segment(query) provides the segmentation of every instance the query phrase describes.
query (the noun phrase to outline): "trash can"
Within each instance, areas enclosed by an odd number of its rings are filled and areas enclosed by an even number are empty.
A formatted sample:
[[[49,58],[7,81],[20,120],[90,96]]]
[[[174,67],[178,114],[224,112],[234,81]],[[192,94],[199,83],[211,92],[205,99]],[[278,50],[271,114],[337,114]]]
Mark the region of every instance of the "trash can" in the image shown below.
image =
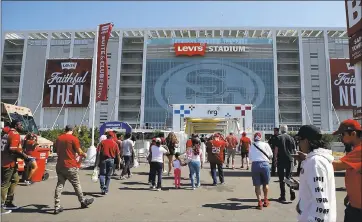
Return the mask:
[[[46,180],[49,176],[50,175],[45,176],[46,172],[46,161],[49,155],[50,148],[39,148],[41,147],[37,148],[32,152],[32,158],[33,156],[36,160],[36,161],[38,168],[34,173],[32,177],[32,182],[39,182],[43,180]]]

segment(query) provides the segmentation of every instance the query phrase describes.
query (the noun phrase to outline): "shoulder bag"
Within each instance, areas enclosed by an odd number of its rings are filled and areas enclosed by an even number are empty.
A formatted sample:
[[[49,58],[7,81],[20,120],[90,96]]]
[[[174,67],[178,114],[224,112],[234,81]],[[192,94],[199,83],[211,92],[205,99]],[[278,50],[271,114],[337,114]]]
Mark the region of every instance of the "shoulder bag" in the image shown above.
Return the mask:
[[[254,143],[252,144],[261,152],[270,160],[272,158],[269,156],[260,148]]]

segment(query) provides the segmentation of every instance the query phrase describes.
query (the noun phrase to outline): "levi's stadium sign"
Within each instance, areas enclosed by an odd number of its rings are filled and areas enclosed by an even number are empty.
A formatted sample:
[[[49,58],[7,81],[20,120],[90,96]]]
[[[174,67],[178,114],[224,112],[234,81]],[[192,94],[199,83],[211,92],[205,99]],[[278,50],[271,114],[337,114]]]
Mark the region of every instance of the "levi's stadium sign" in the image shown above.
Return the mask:
[[[174,43],[174,48],[176,56],[184,55],[191,56],[197,55],[204,56],[207,51],[207,53],[212,52],[244,52],[246,51],[246,47],[241,45],[211,45],[209,46],[205,43]]]

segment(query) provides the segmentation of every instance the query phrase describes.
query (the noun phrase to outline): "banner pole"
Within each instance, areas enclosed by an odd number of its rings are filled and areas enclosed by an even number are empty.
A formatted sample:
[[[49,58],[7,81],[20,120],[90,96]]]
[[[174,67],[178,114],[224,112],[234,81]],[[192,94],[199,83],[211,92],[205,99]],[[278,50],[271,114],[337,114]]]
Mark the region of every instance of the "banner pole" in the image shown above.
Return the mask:
[[[97,81],[97,66],[98,50],[98,46],[99,28],[100,27],[98,24],[95,37],[95,45],[93,63],[93,79],[92,83],[93,87],[92,88],[93,91],[92,96],[93,94],[92,101],[92,134],[91,148],[96,147],[94,146],[95,142],[95,124],[96,106],[96,100],[97,94],[96,96],[97,90],[96,91]]]

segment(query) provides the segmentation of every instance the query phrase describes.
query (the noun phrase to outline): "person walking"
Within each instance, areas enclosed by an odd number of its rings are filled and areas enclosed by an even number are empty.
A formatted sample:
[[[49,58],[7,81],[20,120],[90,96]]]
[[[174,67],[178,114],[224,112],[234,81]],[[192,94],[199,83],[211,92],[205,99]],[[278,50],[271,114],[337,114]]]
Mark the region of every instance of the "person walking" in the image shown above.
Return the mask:
[[[73,135],[73,128],[70,124],[65,127],[65,133],[59,136],[54,144],[55,148],[58,157],[56,166],[56,170],[58,181],[55,190],[55,197],[54,195],[55,205],[54,214],[58,214],[63,211],[63,209],[60,204],[60,197],[66,181],[69,180],[73,187],[80,203],[82,208],[85,208],[92,204],[94,200],[93,198],[85,198],[83,194],[80,182],[79,173],[79,165],[77,159],[77,155],[81,157],[86,158],[86,154],[81,150],[80,145],[79,139]]]
[[[167,137],[166,140],[166,145],[169,151],[169,154],[167,155],[168,161],[168,175],[170,175],[172,168],[173,156],[174,158],[176,148],[178,144],[178,140],[174,132],[170,132]]]
[[[197,138],[193,138],[192,141],[192,147],[188,149],[186,154],[189,167],[190,171],[190,177],[192,189],[195,190],[195,186],[196,188],[200,187],[200,168],[202,168],[202,151],[200,145],[200,140]],[[195,181],[195,177],[196,179],[196,184]]]
[[[269,188],[268,185],[270,181],[270,169],[269,160],[273,158],[273,153],[268,143],[261,141],[262,137],[261,132],[254,133],[254,142],[251,147],[249,151],[249,157],[252,163],[251,171],[252,173],[252,178],[253,184],[255,188],[255,192],[258,202],[257,209],[261,210],[264,207],[269,207],[268,192]],[[262,203],[261,194],[261,186],[263,186],[264,201]]]
[[[236,148],[238,144],[237,138],[236,138],[232,132],[230,132],[229,136],[226,137],[227,145],[227,163],[226,168],[229,168],[230,158],[231,156],[232,162],[232,169],[235,169],[235,165],[234,164],[235,160]]]
[[[278,201],[282,202],[286,202],[285,191],[285,185],[284,178],[290,179],[292,175],[293,169],[293,154],[296,154],[296,147],[295,140],[291,136],[287,134],[288,129],[287,125],[281,125],[280,129],[282,134],[278,136],[278,140],[275,149],[274,157],[277,164],[277,168],[279,180],[281,194]],[[290,187],[290,200],[292,201],[296,198],[294,189]]]
[[[107,134],[107,139],[102,141],[98,146],[95,167],[99,167],[99,174],[100,188],[103,195],[106,195],[109,191],[109,186],[111,181],[111,177],[114,167],[114,159],[115,159],[119,160],[117,162],[119,165],[120,161],[120,152],[117,144],[110,133]]]
[[[347,192],[347,195],[344,202],[345,202],[346,207],[345,211],[344,222],[351,222],[358,221],[358,218],[362,218],[362,189],[361,191],[362,183],[362,126],[355,120],[349,119],[342,122],[339,127],[337,131],[332,134],[339,135],[344,143],[352,146],[352,151],[348,152],[345,156],[338,160],[333,162],[334,170],[337,171],[346,170],[345,179],[345,184]]]
[[[251,141],[249,137],[248,138],[246,132],[243,132],[240,141],[241,159],[242,164],[241,169],[245,168],[244,167],[244,158],[246,161],[246,170],[249,170],[249,149],[251,145]]]
[[[301,170],[299,186],[299,201],[296,208],[298,215],[298,222],[313,221],[336,222],[336,201],[335,180],[332,162],[333,162],[334,158],[332,155],[332,151],[328,149],[326,145],[322,140],[322,133],[315,125],[304,125],[299,130],[295,137],[298,142],[300,150],[297,154],[292,155],[300,161],[303,160],[301,164]],[[304,155],[304,159],[300,159],[300,154]]]
[[[27,161],[28,159],[27,155],[22,153],[21,138],[19,133],[23,128],[22,123],[18,120],[13,120],[11,123],[10,128],[8,132],[4,132],[2,139],[1,154],[1,162],[2,166],[1,171],[1,214],[7,214],[19,208],[13,203],[15,193],[15,189],[19,181],[18,169],[17,168],[16,159],[19,157]]]
[[[218,169],[219,179],[221,184],[225,184],[224,177],[223,167],[224,159],[224,154],[226,146],[226,144],[222,139],[221,141],[220,137],[217,133],[210,137],[210,139],[206,144],[208,156],[208,160],[210,164],[211,174],[213,181],[213,186],[216,186],[217,184],[216,172],[216,168]]]
[[[131,172],[130,170],[132,162],[132,159],[134,151],[134,143],[131,138],[131,134],[130,133],[126,133],[125,135],[125,139],[126,140],[122,141],[122,147],[121,145],[122,151],[121,153],[123,158],[124,163],[124,167],[121,175],[120,178],[122,180],[126,179],[125,176],[127,174],[129,179],[131,176]]]
[[[151,169],[151,190],[156,189],[156,185],[155,181],[156,177],[156,173],[158,176],[157,189],[159,192],[162,188],[163,159],[163,157],[166,153],[167,155],[167,150],[163,147],[161,146],[161,142],[162,143],[160,138],[156,138],[155,142],[157,143],[151,147],[151,154],[152,156],[150,165]]]
[[[174,159],[172,163],[174,170],[174,179],[175,187],[176,189],[180,189],[181,187],[180,183],[181,179],[181,169],[184,165],[181,160],[180,158],[180,154],[181,153],[177,152],[175,154],[175,161]]]
[[[274,154],[275,151],[275,148],[277,145],[279,133],[279,128],[274,128],[274,133],[268,141],[269,144]],[[276,174],[276,158],[274,158],[272,159],[271,176],[275,176]]]

